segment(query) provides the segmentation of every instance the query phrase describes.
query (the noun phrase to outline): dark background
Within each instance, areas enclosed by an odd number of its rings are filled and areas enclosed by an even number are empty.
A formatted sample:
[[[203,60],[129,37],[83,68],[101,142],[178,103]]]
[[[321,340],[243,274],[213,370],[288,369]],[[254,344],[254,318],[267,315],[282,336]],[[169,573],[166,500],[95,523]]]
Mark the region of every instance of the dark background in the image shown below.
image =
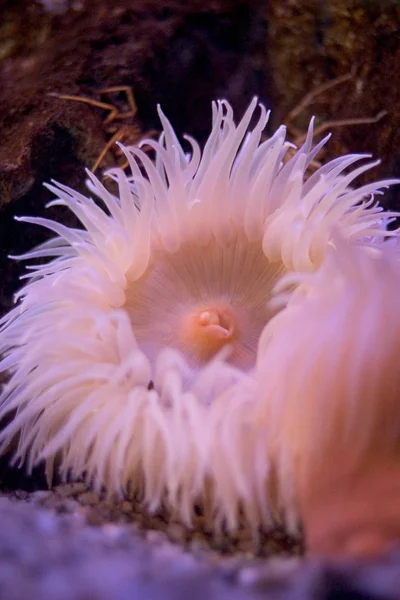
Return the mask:
[[[275,128],[306,93],[320,84],[347,73],[352,73],[348,81],[321,95],[301,113],[295,124],[303,132],[311,115],[316,113],[318,122],[355,117],[372,117],[384,109],[387,113],[380,123],[335,129],[326,157],[346,152],[371,152],[382,159],[382,165],[364,176],[366,180],[400,173],[400,4],[398,0],[141,0],[40,0],[0,0],[0,270],[1,274],[0,311],[9,308],[23,265],[9,262],[7,255],[24,251],[41,241],[46,234],[37,227],[14,223],[13,214],[42,214],[51,195],[41,184],[53,178],[81,190],[85,176],[83,166],[91,166],[109,138],[102,125],[106,112],[92,106],[48,96],[52,93],[76,95],[99,100],[101,88],[118,85],[132,87],[138,110],[135,119],[127,122],[143,133],[159,128],[155,105],[160,104],[179,133],[188,132],[203,142],[210,128],[211,100],[226,97],[240,116],[254,94],[273,110],[270,127]],[[385,198],[386,207],[400,208],[399,193],[394,188]],[[71,216],[53,208],[48,214],[70,223]],[[126,110],[122,94],[112,98],[121,110]],[[108,153],[103,166],[113,164],[113,155]]]

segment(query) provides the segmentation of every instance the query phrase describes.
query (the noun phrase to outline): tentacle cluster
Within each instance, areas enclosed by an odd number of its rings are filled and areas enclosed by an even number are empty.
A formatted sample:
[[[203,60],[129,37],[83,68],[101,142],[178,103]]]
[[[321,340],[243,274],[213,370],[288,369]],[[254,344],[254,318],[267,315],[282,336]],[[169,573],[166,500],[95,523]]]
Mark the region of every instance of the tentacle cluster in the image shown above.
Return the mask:
[[[83,229],[69,228],[48,219],[28,217],[20,220],[49,228],[57,236],[18,259],[51,258],[50,262],[31,267],[14,309],[2,318],[0,334],[1,371],[11,373],[0,397],[0,418],[15,412],[15,417],[0,434],[0,450],[4,452],[13,438],[19,436],[14,459],[31,466],[45,459],[50,473],[54,457],[60,456],[60,470],[65,476],[86,477],[97,488],[105,487],[112,493],[140,490],[150,510],[166,501],[188,523],[196,501],[209,505],[216,521],[235,528],[242,514],[253,527],[270,522],[274,491],[271,486],[270,411],[282,383],[272,373],[268,387],[263,372],[270,345],[286,308],[279,313],[270,303],[274,287],[285,273],[306,273],[318,269],[339,238],[364,250],[380,248],[388,235],[387,226],[394,214],[382,212],[373,196],[396,180],[383,181],[352,189],[353,180],[376,163],[369,163],[347,172],[363,155],[338,157],[307,178],[306,170],[328,137],[312,148],[312,122],[304,145],[286,162],[285,128],[281,126],[270,139],[260,141],[269,115],[262,105],[255,128],[248,129],[257,104],[254,100],[237,126],[228,102],[213,103],[213,126],[203,152],[192,138],[186,137],[189,149],[180,144],[168,120],[160,110],[163,133],[159,141],[145,141],[157,152],[154,165],[141,148],[123,148],[132,170],[128,176],[120,169],[108,172],[118,185],[117,197],[89,172],[89,188],[101,203],[60,184],[48,185],[58,198],[53,203],[65,205],[80,219]],[[193,317],[230,332],[224,344],[198,338],[205,333]]]

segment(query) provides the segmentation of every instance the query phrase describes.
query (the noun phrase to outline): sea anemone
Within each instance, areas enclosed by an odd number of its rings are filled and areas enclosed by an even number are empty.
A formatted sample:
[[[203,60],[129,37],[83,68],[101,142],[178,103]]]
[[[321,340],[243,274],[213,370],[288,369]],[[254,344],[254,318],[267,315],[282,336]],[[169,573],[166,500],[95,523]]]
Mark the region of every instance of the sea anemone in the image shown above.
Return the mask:
[[[269,399],[269,430],[270,456],[274,458],[283,503],[287,506],[293,501],[299,505],[310,549],[317,552],[361,554],[381,549],[400,537],[400,371],[399,367],[400,323],[399,299],[400,285],[400,246],[386,242],[377,249],[358,247],[342,242],[328,256],[320,268],[313,273],[288,275],[281,280],[280,286],[296,290],[290,294],[287,306],[264,331],[264,351],[259,360],[260,377],[266,382],[261,391]]]
[[[50,479],[55,457],[59,458],[59,472],[65,477],[84,478],[96,489],[104,488],[110,493],[137,493],[151,511],[163,504],[175,511],[183,522],[190,523],[195,504],[205,506],[215,523],[234,529],[242,518],[253,527],[270,523],[273,491],[268,439],[268,421],[255,419],[261,401],[265,407],[271,400],[259,391],[265,380],[255,368],[260,356],[259,340],[277,310],[270,302],[275,285],[286,272],[311,272],[320,266],[338,234],[353,244],[378,247],[389,233],[385,228],[393,216],[374,203],[373,195],[396,180],[380,181],[352,190],[352,181],[376,163],[368,163],[348,172],[348,168],[365,156],[353,154],[333,160],[308,177],[307,169],[328,137],[312,148],[312,122],[304,145],[287,161],[284,126],[266,141],[260,141],[269,116],[262,104],[253,130],[248,127],[258,104],[254,99],[237,126],[230,106],[225,100],[213,104],[213,128],[202,152],[194,139],[186,137],[187,148],[182,146],[165,116],[159,111],[163,132],[159,141],[144,142],[156,153],[155,165],[141,148],[122,148],[130,164],[130,176],[116,168],[107,173],[118,185],[117,197],[89,172],[89,187],[100,203],[60,184],[47,186],[59,197],[52,203],[67,206],[80,220],[84,229],[70,228],[44,218],[20,218],[52,230],[57,236],[19,259],[53,258],[49,262],[31,267],[26,286],[17,294],[17,306],[2,319],[0,336],[1,370],[11,375],[1,394],[0,418],[15,415],[0,435],[2,453],[18,435],[15,459],[29,468],[44,460]]]

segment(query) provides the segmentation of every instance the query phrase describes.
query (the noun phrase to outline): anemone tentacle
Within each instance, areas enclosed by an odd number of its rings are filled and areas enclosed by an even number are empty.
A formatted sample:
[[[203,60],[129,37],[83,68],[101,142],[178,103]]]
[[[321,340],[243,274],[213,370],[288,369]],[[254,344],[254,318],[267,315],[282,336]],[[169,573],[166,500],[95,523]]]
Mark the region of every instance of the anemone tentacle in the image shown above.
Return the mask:
[[[215,521],[234,529],[243,513],[253,528],[270,523],[274,509],[269,442],[269,407],[276,388],[272,387],[269,398],[259,394],[264,382],[259,370],[268,348],[271,326],[286,322],[271,301],[283,275],[293,276],[293,289],[298,285],[297,275],[318,270],[339,239],[364,249],[379,249],[387,237],[399,235],[386,229],[396,214],[382,211],[372,196],[398,180],[391,179],[353,188],[354,179],[377,163],[351,168],[364,156],[351,154],[331,161],[308,177],[308,167],[329,136],[312,148],[313,122],[302,147],[286,161],[285,127],[280,127],[271,138],[261,141],[269,114],[262,105],[256,124],[249,128],[258,103],[255,98],[236,126],[230,105],[225,101],[214,102],[212,130],[203,150],[190,136],[182,146],[166,116],[159,110],[163,131],[159,140],[143,142],[156,151],[154,165],[141,148],[123,148],[130,165],[130,174],[114,168],[107,173],[119,188],[116,196],[88,171],[88,186],[96,201],[54,181],[48,187],[58,198],[51,203],[65,205],[79,218],[83,228],[70,228],[45,218],[25,217],[19,220],[48,228],[57,236],[18,258],[23,260],[52,259],[32,267],[24,277],[27,283],[16,295],[17,305],[0,320],[0,371],[11,374],[0,395],[0,419],[15,412],[15,416],[0,434],[0,452],[4,452],[15,435],[19,437],[14,459],[31,467],[44,459],[50,470],[56,455],[61,456],[60,469],[63,476],[84,477],[98,489],[105,487],[111,494],[142,490],[146,504],[152,511],[166,501],[188,524],[196,501],[211,506]]]

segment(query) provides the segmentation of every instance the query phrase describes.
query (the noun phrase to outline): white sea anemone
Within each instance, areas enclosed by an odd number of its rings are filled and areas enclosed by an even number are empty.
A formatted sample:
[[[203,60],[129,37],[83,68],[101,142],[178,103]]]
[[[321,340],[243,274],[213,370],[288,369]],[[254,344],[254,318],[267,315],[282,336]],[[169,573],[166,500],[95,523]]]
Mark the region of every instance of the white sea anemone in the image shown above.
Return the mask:
[[[124,148],[132,172],[128,178],[119,168],[108,172],[120,189],[116,198],[90,173],[90,189],[101,201],[101,205],[63,185],[48,186],[79,219],[85,229],[72,229],[43,218],[20,219],[52,229],[58,236],[25,255],[23,259],[53,257],[50,263],[29,268],[28,283],[17,295],[18,305],[3,318],[0,337],[1,369],[11,374],[1,396],[0,418],[16,411],[13,419],[1,434],[1,451],[5,451],[14,436],[20,437],[15,457],[29,468],[44,459],[50,474],[55,456],[59,457],[63,476],[84,477],[97,489],[104,487],[110,492],[139,491],[150,511],[165,503],[189,524],[195,503],[206,504],[216,522],[233,529],[243,517],[253,527],[269,524],[272,494],[268,441],[268,423],[255,421],[259,401],[268,404],[270,399],[258,393],[265,380],[256,371],[259,338],[275,311],[269,303],[274,287],[284,273],[312,271],[320,265],[336,234],[355,244],[379,246],[388,233],[385,227],[393,216],[374,204],[373,194],[395,181],[382,181],[352,190],[353,180],[376,163],[365,164],[346,174],[346,169],[365,156],[352,154],[332,161],[307,178],[306,170],[327,138],[312,149],[312,122],[304,145],[285,163],[285,128],[281,126],[269,140],[260,142],[269,115],[261,104],[259,119],[251,131],[248,126],[258,103],[254,99],[240,122],[235,126],[231,107],[224,101],[213,104],[213,126],[203,152],[193,139],[186,137],[190,152],[183,149],[166,117],[160,111],[163,133],[159,142],[146,141],[156,152],[155,166],[140,148]]]
[[[279,497],[283,506],[315,513],[308,518],[316,517],[318,499],[318,519],[324,508],[324,518],[319,521],[319,530],[311,533],[320,542],[327,529],[343,524],[329,521],[336,509],[344,510],[343,527],[348,528],[367,511],[373,514],[374,504],[367,510],[368,498],[358,498],[351,508],[339,504],[340,498],[352,495],[342,489],[344,481],[355,488],[361,475],[371,470],[376,481],[383,466],[385,478],[388,466],[397,465],[396,478],[400,468],[400,422],[399,411],[400,389],[399,351],[400,343],[400,246],[386,242],[379,247],[366,249],[342,241],[328,256],[320,268],[312,273],[287,275],[280,281],[280,287],[290,286],[291,291],[286,308],[265,328],[260,345],[259,372],[259,391],[268,403],[270,457],[274,459],[278,480]],[[389,494],[398,494],[398,482],[393,481]],[[390,513],[382,515],[382,521],[393,518],[393,506]],[[334,540],[327,540],[325,545],[334,544]],[[262,408],[258,418],[264,418]],[[393,495],[392,504],[399,498]],[[381,497],[378,501],[381,506],[384,501]]]

